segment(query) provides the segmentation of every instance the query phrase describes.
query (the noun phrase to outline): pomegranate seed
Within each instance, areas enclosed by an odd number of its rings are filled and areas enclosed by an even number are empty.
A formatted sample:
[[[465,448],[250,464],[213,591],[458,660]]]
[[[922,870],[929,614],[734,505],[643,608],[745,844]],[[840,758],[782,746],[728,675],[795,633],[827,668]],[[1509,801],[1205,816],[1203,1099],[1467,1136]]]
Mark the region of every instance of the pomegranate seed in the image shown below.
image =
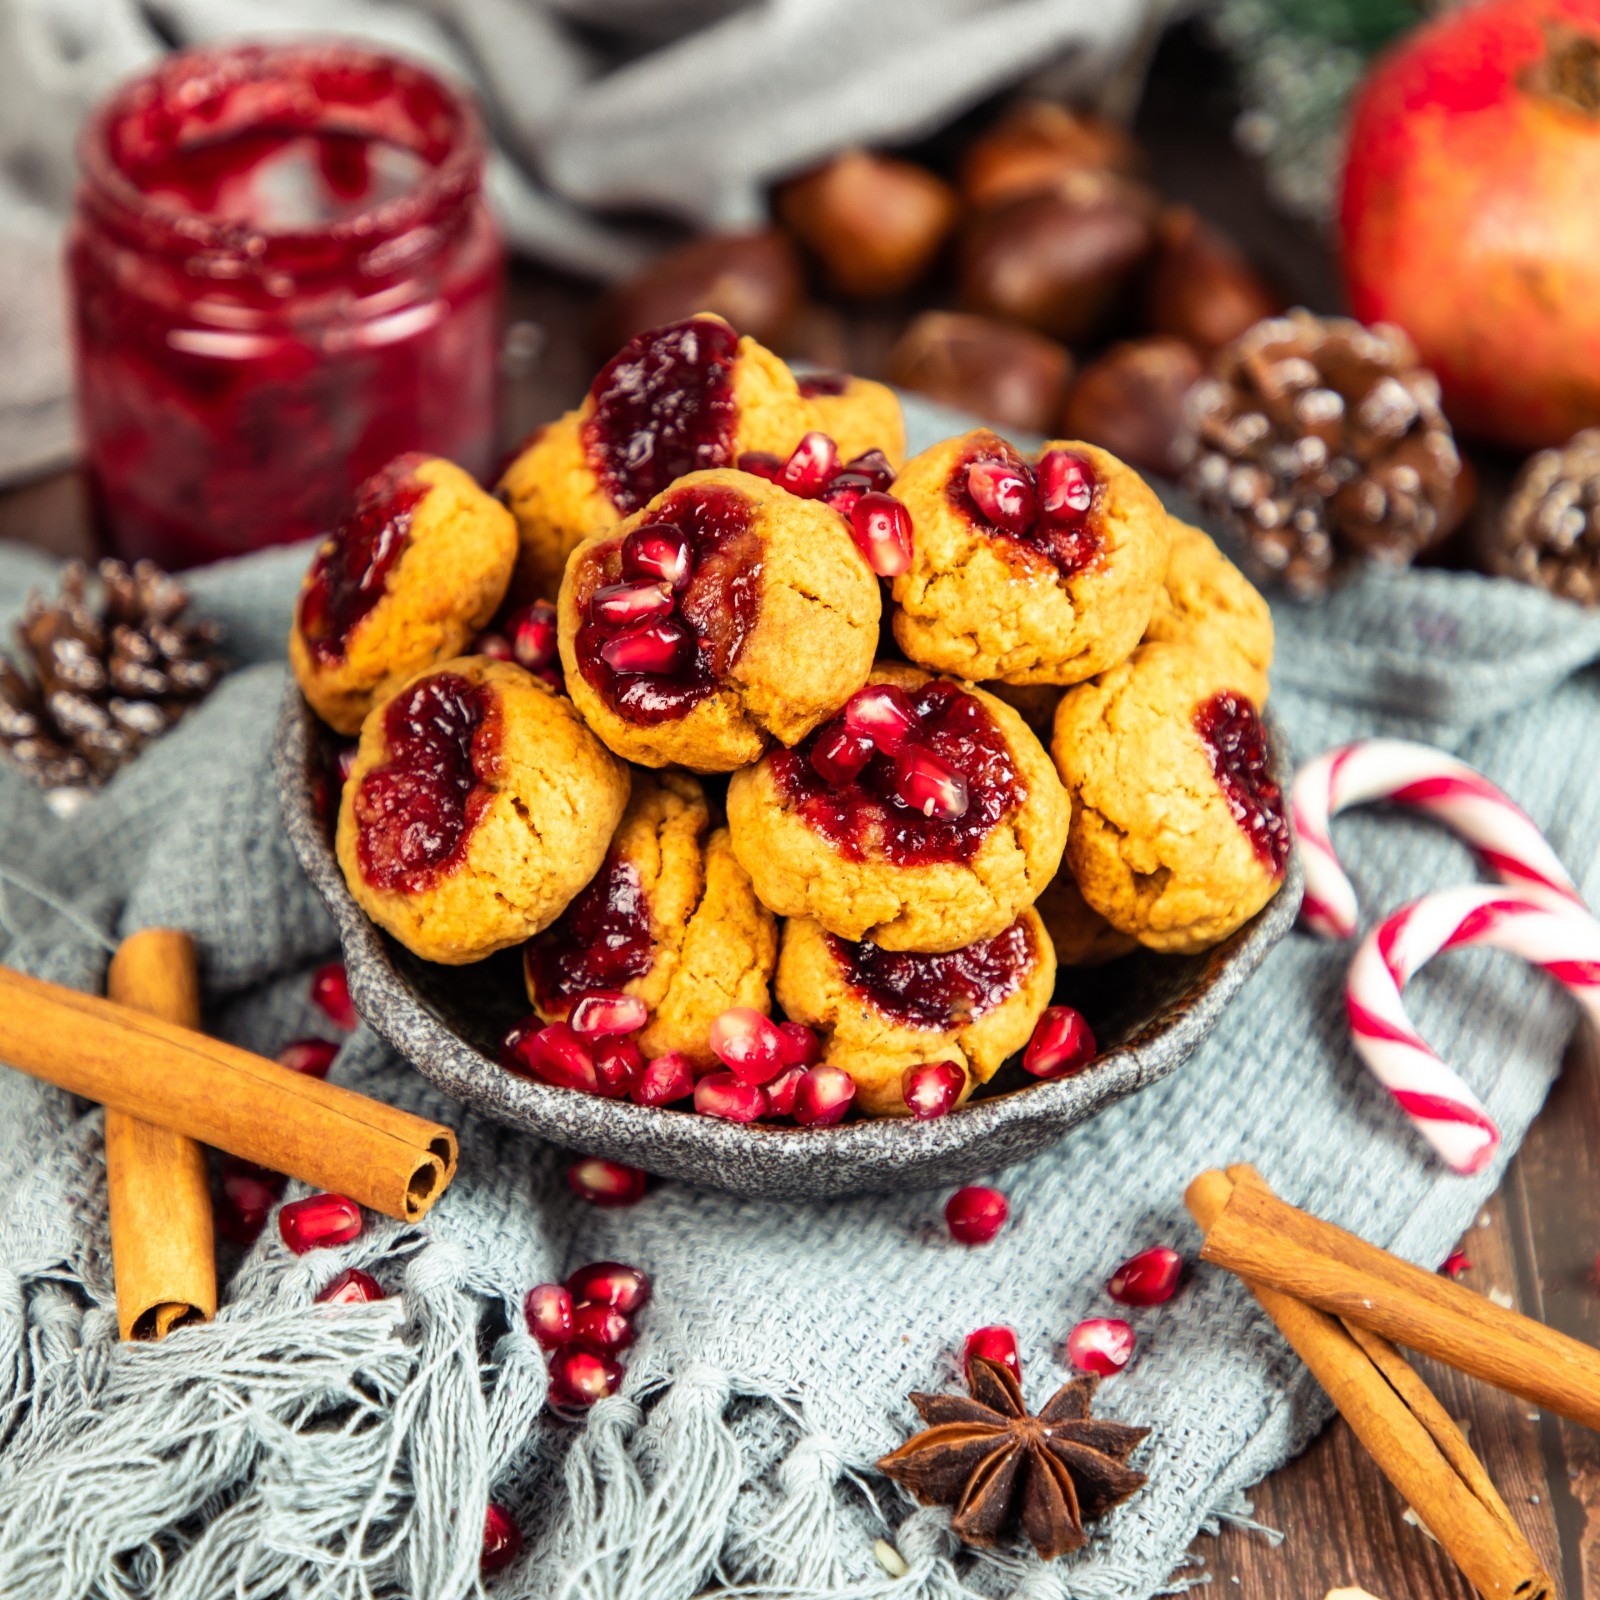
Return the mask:
[[[285,1205],[279,1215],[279,1230],[284,1243],[296,1255],[315,1249],[347,1243],[359,1236],[363,1226],[360,1208],[352,1200],[340,1195],[321,1193]]]
[[[1046,519],[1055,523],[1076,521],[1091,508],[1094,494],[1094,476],[1089,463],[1074,453],[1062,450],[1051,450],[1042,457],[1036,470],[1039,510]]]
[[[240,1162],[234,1158],[225,1158],[221,1166],[220,1187],[222,1199],[217,1215],[217,1226],[226,1238],[241,1244],[251,1244],[259,1237],[273,1208],[281,1196],[286,1181],[277,1175],[267,1174],[252,1164]]]
[[[573,1299],[568,1289],[558,1284],[535,1285],[527,1294],[524,1301],[524,1315],[528,1331],[541,1348],[547,1351],[560,1348],[571,1341],[574,1323]]]
[[[681,1052],[670,1052],[647,1063],[631,1090],[634,1101],[643,1105],[664,1106],[687,1097],[694,1092],[693,1066]]]
[[[968,466],[966,480],[967,489],[978,508],[991,524],[1013,535],[1024,535],[1033,528],[1037,510],[1037,497],[1030,473],[998,460],[978,460]]]
[[[1458,1248],[1452,1251],[1442,1265],[1439,1271],[1453,1279],[1459,1279],[1463,1273],[1472,1269],[1474,1264],[1466,1255],[1464,1251]]]
[[[776,1025],[780,1036],[779,1051],[781,1060],[785,1067],[798,1066],[805,1067],[815,1064],[820,1056],[820,1043],[815,1033],[808,1027],[795,1021],[785,1021]]]
[[[811,431],[804,435],[776,475],[775,482],[790,493],[803,498],[816,498],[831,478],[840,470],[840,459],[836,445],[831,437],[819,431]]]
[[[535,1078],[540,1077],[536,1064],[537,1047],[535,1040],[545,1023],[536,1015],[530,1015],[511,1028],[502,1039],[499,1052],[499,1064],[506,1070],[520,1076]]]
[[[595,1303],[585,1303],[574,1308],[572,1342],[576,1346],[604,1355],[614,1355],[632,1345],[636,1334],[628,1316],[611,1306]]]
[[[873,489],[880,492],[888,489],[895,479],[895,470],[886,455],[880,449],[872,449],[846,462],[842,469],[843,473],[866,476],[870,481]]]
[[[853,516],[856,505],[866,493],[873,492],[876,486],[873,478],[865,474],[846,471],[841,471],[832,478],[818,496],[819,500],[834,510],[849,522]]]
[[[1070,1332],[1067,1342],[1068,1355],[1073,1366],[1082,1371],[1107,1376],[1120,1372],[1127,1364],[1133,1352],[1135,1341],[1134,1331],[1126,1321],[1109,1318],[1095,1318],[1080,1322]]]
[[[595,1070],[600,1092],[605,1097],[616,1099],[624,1098],[631,1094],[642,1073],[643,1059],[637,1044],[630,1040],[610,1040],[595,1054]]]
[[[697,1082],[694,1089],[694,1106],[698,1113],[741,1123],[753,1122],[765,1113],[767,1104],[763,1090],[755,1085],[743,1083],[730,1072],[713,1072]]]
[[[1021,1369],[1015,1332],[1007,1325],[987,1325],[976,1330],[967,1336],[963,1346],[962,1359],[963,1370],[969,1372],[972,1359],[979,1357],[1000,1363],[1020,1377]]]
[[[792,1116],[799,1084],[806,1070],[803,1066],[795,1065],[785,1068],[764,1087],[766,1099],[766,1115],[771,1117]]]
[[[693,551],[683,533],[672,523],[655,523],[636,528],[625,537],[620,558],[623,573],[630,578],[653,579],[667,583],[676,594],[687,586],[692,575],[694,563]]]
[[[1120,1304],[1137,1307],[1155,1306],[1167,1302],[1177,1290],[1183,1270],[1183,1258],[1171,1247],[1157,1246],[1146,1250],[1130,1258],[1117,1268],[1108,1281],[1107,1293]]]
[[[732,1007],[720,1014],[711,1025],[709,1037],[710,1048],[735,1077],[745,1084],[760,1085],[775,1077],[785,1064],[782,1035],[769,1019],[751,1007]]]
[[[326,1077],[340,1047],[335,1042],[314,1038],[294,1040],[281,1049],[276,1058],[279,1064],[299,1073],[321,1079]]]
[[[765,451],[745,451],[737,456],[734,464],[736,469],[771,481],[776,479],[784,464],[783,458],[773,452]]]
[[[539,1030],[530,1042],[533,1069],[541,1079],[554,1085],[593,1094],[601,1092],[593,1055],[587,1043],[565,1023],[553,1023]]]
[[[999,1233],[1009,1216],[1009,1205],[1005,1195],[990,1186],[967,1186],[957,1191],[946,1204],[945,1217],[950,1234],[958,1241],[970,1245],[982,1244],[992,1241]]]
[[[346,970],[341,962],[331,962],[317,968],[310,981],[310,999],[336,1027],[346,1031],[354,1030],[360,1019],[351,998]]]
[[[595,592],[591,601],[591,614],[595,621],[605,626],[621,628],[639,622],[665,616],[673,610],[675,602],[671,588],[660,581],[636,580],[605,586]]]
[[[550,602],[541,600],[513,612],[506,620],[504,630],[509,640],[513,659],[529,672],[538,672],[551,666],[557,655],[557,610]]]
[[[586,1038],[595,1038],[633,1033],[643,1028],[648,1020],[648,1009],[642,999],[622,992],[610,991],[595,991],[580,998],[573,1007],[568,1020],[573,1031]]]
[[[907,1068],[902,1075],[902,1093],[904,1101],[916,1120],[926,1120],[944,1116],[954,1108],[967,1083],[967,1075],[964,1069],[954,1061],[945,1060],[937,1063],[925,1063]]]
[[[641,1170],[599,1157],[585,1157],[568,1168],[567,1179],[569,1187],[579,1198],[600,1207],[619,1207],[633,1205],[643,1198],[647,1175]]]
[[[1041,1078],[1053,1078],[1078,1073],[1094,1059],[1097,1049],[1095,1038],[1082,1015],[1070,1006],[1050,1006],[1042,1013],[1023,1055],[1023,1066],[1026,1071]]]
[[[337,757],[337,762],[341,784],[348,782],[354,767],[359,747],[355,742],[340,747]]]
[[[670,620],[640,624],[605,641],[598,651],[606,664],[619,675],[672,674],[683,660],[690,643],[688,634],[679,622]]]
[[[577,1269],[569,1278],[566,1286],[576,1303],[609,1305],[626,1315],[632,1315],[650,1299],[651,1285],[649,1278],[636,1268],[617,1262],[596,1262]]]
[[[504,1508],[492,1502],[487,1505],[480,1569],[484,1573],[496,1572],[511,1564],[523,1550],[523,1538],[520,1528]]]
[[[373,1277],[360,1269],[350,1268],[339,1274],[315,1296],[315,1303],[339,1305],[369,1303],[385,1299],[384,1291]]]
[[[794,1119],[803,1126],[828,1126],[838,1123],[848,1111],[856,1096],[856,1085],[850,1075],[841,1068],[827,1065],[817,1065],[807,1069],[796,1089],[793,1107]]]
[[[853,540],[873,572],[880,577],[893,577],[905,573],[912,564],[914,545],[914,529],[910,513],[902,502],[889,495],[875,491],[863,494],[855,503],[850,514],[850,527]]]
[[[921,727],[915,707],[906,691],[895,686],[878,684],[865,687],[854,694],[847,703],[843,714],[846,728],[859,737],[870,741],[876,749],[891,757],[901,753]]]
[[[554,1353],[550,1361],[551,1396],[559,1404],[587,1406],[616,1393],[624,1374],[622,1366],[612,1358],[595,1352],[568,1347]]]
[[[511,662],[514,658],[511,642],[504,634],[494,631],[485,631],[476,636],[470,647],[469,654],[484,656],[502,662]]]
[[[857,778],[871,756],[874,748],[870,740],[854,732],[841,720],[836,720],[821,731],[813,747],[810,759],[813,767],[825,782],[836,788],[847,786]]]
[[[955,821],[966,813],[969,803],[969,792],[966,779],[947,763],[927,749],[914,746],[902,751],[896,760],[896,794],[907,806],[929,818],[944,821]]]

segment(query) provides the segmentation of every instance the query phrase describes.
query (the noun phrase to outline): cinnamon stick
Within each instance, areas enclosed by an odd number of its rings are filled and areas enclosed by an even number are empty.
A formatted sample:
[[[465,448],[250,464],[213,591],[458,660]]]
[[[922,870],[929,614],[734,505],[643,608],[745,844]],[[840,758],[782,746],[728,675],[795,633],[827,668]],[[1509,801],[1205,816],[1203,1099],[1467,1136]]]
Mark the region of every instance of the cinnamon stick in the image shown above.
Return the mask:
[[[1368,1330],[1354,1328],[1288,1294],[1245,1278],[1246,1284],[1332,1400],[1376,1463],[1465,1575],[1488,1600],[1549,1600],[1554,1586],[1458,1428],[1395,1348]],[[1222,1172],[1207,1172],[1195,1180],[1184,1197],[1190,1211],[1210,1237],[1243,1188]]]
[[[217,1304],[212,1210],[204,1155],[199,1144],[184,1135],[141,1120],[128,1112],[109,1108],[105,1111],[105,1147],[113,1260],[120,1336],[124,1340],[159,1339],[176,1326],[212,1318]],[[195,1030],[200,1024],[199,984],[193,944],[185,933],[151,928],[124,940],[110,964],[107,988],[112,999]]]
[[[458,1145],[451,1129],[345,1089],[296,1072],[230,1044],[84,993],[30,978],[0,966],[0,1061],[87,1098],[334,1193],[392,1217],[411,1221],[425,1214],[454,1175]]]

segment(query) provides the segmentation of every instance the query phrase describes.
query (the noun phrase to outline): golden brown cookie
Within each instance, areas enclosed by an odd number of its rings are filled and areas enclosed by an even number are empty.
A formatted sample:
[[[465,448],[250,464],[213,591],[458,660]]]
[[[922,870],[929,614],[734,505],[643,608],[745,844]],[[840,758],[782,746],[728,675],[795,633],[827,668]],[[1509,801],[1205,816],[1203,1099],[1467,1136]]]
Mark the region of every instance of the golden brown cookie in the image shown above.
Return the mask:
[[[1109,453],[1090,444],[1050,441],[1034,465],[988,430],[977,430],[928,449],[907,463],[895,482],[894,495],[909,508],[915,532],[911,569],[893,580],[895,638],[907,656],[927,668],[977,681],[1069,685],[1101,673],[1127,656],[1145,631],[1168,561],[1171,532],[1164,508],[1140,477]]]
[[[864,690],[839,716],[793,748],[772,750],[758,765],[735,773],[729,783],[728,812],[734,847],[764,904],[781,916],[813,918],[832,934],[897,950],[948,951],[1000,933],[1033,901],[1057,870],[1068,828],[1069,806],[1046,752],[1015,711],[984,692],[896,663],[879,663]]]
[[[1011,685],[998,680],[985,682],[985,690],[1017,711],[1027,725],[1043,741],[1048,741],[1053,731],[1055,709],[1063,693],[1058,685]]]
[[[597,871],[629,796],[629,773],[587,729],[572,705],[522,668],[485,657],[463,657],[431,667],[369,713],[342,797],[337,828],[337,854],[351,893],[371,919],[424,959],[455,965],[472,962],[527,939],[551,923]]]
[[[1266,736],[1256,708],[1215,661],[1188,646],[1151,642],[1098,681],[1069,690],[1058,709],[1052,750],[1074,810],[1066,862],[1086,902],[1117,929],[1160,951],[1195,951],[1215,943],[1249,920],[1274,895],[1283,880],[1290,842],[1284,797],[1271,772]]]
[[[795,743],[842,706],[870,671],[881,607],[879,586],[838,513],[820,502],[800,499],[747,472],[720,470],[692,473],[609,533],[585,542],[569,562],[558,605],[560,649],[569,693],[592,728],[620,756],[645,766],[681,765],[700,772],[730,771],[758,759],[770,738]]]
[[[423,668],[463,653],[497,610],[509,584],[517,551],[516,526],[509,513],[462,470],[444,459],[412,453],[397,458],[360,486],[351,513],[319,547],[302,585],[288,646],[291,667],[309,704],[337,732],[354,736],[373,705]]]
[[[905,429],[900,402],[894,391],[884,384],[841,373],[806,374],[797,378],[800,395],[809,403],[810,427],[828,435],[835,441],[841,457],[846,460],[878,449],[897,471],[905,460]]]
[[[1036,902],[1034,907],[1050,935],[1058,964],[1067,967],[1088,967],[1099,966],[1138,949],[1138,940],[1114,928],[1087,903],[1065,864]]]
[[[678,1050],[703,1069],[717,1064],[708,1042],[711,1023],[730,1006],[750,1007],[766,1015],[777,948],[776,921],[756,899],[748,878],[733,856],[726,828],[711,829],[705,794],[698,780],[684,773],[634,774],[632,798],[599,872],[556,921],[527,946],[524,959],[529,998],[545,1021],[565,1020],[575,1001],[588,992],[619,990],[643,999],[651,1015],[637,1042],[647,1059]]]
[[[1204,532],[1173,517],[1171,550],[1166,575],[1145,633],[1145,641],[1188,644],[1228,668],[1235,686],[1259,705],[1265,705],[1274,643],[1273,621],[1266,601]]]
[[[1027,1043],[1054,990],[1056,963],[1048,934],[1031,908],[991,939],[937,955],[888,952],[873,944],[842,941],[808,918],[796,918],[785,923],[776,976],[776,995],[787,1017],[816,1029],[822,1041],[822,1061],[847,1071],[857,1085],[856,1104],[872,1115],[906,1115],[901,1078],[906,1068],[928,1062],[953,1061],[969,1075],[961,1100]]]

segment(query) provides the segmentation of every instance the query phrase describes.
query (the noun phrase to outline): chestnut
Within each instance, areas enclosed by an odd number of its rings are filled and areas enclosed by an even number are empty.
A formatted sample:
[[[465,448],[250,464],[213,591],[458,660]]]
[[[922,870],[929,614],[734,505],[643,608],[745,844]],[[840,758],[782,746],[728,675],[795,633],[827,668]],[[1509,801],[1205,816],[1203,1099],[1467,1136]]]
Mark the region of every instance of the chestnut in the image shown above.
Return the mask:
[[[917,316],[887,355],[887,377],[891,382],[977,416],[997,426],[1046,434],[1059,414],[1072,369],[1072,358],[1061,344],[1017,325],[969,314],[933,311]]]
[[[1149,337],[1116,344],[1083,370],[1062,411],[1059,434],[1099,445],[1137,469],[1171,479],[1178,478],[1182,463],[1176,458],[1176,443],[1181,431],[1185,398],[1191,386],[1203,376],[1205,365],[1196,349],[1183,341],[1166,337]]]
[[[1146,320],[1152,331],[1187,340],[1208,355],[1231,342],[1256,322],[1281,310],[1282,304],[1230,239],[1185,207],[1171,207],[1157,221],[1155,254],[1146,297]]]
[[[970,207],[979,208],[1052,185],[1057,179],[1073,171],[1110,172],[1132,177],[1140,175],[1146,166],[1142,151],[1121,127],[1097,115],[1075,111],[1052,102],[1032,101],[1023,103],[969,148],[959,175],[960,196]]]

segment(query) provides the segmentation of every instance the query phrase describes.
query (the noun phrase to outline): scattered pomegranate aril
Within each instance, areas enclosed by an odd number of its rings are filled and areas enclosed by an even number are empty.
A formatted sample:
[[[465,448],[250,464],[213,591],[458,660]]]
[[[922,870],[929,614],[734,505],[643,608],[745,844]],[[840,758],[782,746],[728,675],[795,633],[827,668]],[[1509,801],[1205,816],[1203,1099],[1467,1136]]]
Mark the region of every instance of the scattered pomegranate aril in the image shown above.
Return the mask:
[[[856,506],[864,495],[875,491],[875,479],[867,474],[843,471],[834,476],[823,489],[817,498],[848,521],[852,518]]]
[[[480,1572],[490,1573],[502,1570],[513,1562],[523,1549],[523,1538],[520,1528],[507,1511],[496,1503],[490,1502],[487,1507],[480,1565]]]
[[[1440,1268],[1440,1272],[1454,1280],[1460,1278],[1463,1273],[1472,1269],[1474,1264],[1461,1249],[1457,1248],[1450,1253]]]
[[[599,1303],[584,1303],[574,1308],[572,1340],[573,1345],[604,1355],[614,1355],[632,1345],[636,1336],[630,1318],[615,1307]]]
[[[776,479],[784,464],[783,458],[771,451],[745,451],[737,456],[734,464],[736,469],[771,481]]]
[[[751,1007],[732,1007],[720,1014],[711,1024],[709,1042],[711,1050],[740,1082],[760,1086],[775,1077],[785,1064],[782,1035],[770,1019]]]
[[[798,1123],[807,1127],[829,1126],[840,1122],[851,1107],[856,1095],[856,1086],[852,1077],[841,1068],[827,1065],[818,1065],[806,1069],[796,1088],[792,1113]]]
[[[895,778],[897,796],[910,808],[931,819],[954,822],[966,814],[969,804],[969,789],[965,778],[947,763],[927,749],[913,746],[902,751],[896,760]]]
[[[945,1218],[950,1235],[960,1242],[971,1245],[988,1243],[998,1235],[1009,1216],[1009,1204],[1005,1195],[993,1187],[973,1185],[964,1187],[951,1196],[945,1207]]]
[[[585,1157],[572,1165],[567,1172],[568,1186],[578,1198],[600,1207],[619,1207],[632,1205],[641,1200],[645,1192],[646,1176],[642,1170],[599,1157]]]
[[[622,628],[640,622],[666,616],[672,612],[675,602],[671,588],[660,581],[632,580],[606,586],[596,591],[591,599],[591,613],[597,622],[608,627]]]
[[[814,430],[804,434],[773,480],[790,493],[802,498],[816,498],[840,469],[840,458],[834,440],[825,433]]]
[[[1022,1066],[1029,1073],[1042,1078],[1053,1078],[1078,1073],[1094,1059],[1097,1049],[1095,1038],[1082,1015],[1070,1006],[1050,1006],[1042,1013],[1024,1053]]]
[[[632,1098],[641,1105],[664,1106],[690,1096],[694,1089],[693,1067],[686,1056],[679,1052],[670,1052],[645,1064],[631,1090]]]
[[[578,1269],[568,1278],[566,1286],[575,1303],[603,1304],[613,1307],[626,1315],[632,1315],[650,1299],[651,1285],[649,1278],[637,1268],[616,1262],[595,1262]]]
[[[885,493],[873,491],[863,494],[850,509],[850,525],[852,538],[872,571],[880,577],[891,578],[905,573],[912,564],[914,545],[914,528],[909,511],[901,501]]]
[[[867,685],[854,694],[846,704],[843,715],[846,728],[860,737],[870,740],[876,749],[891,757],[903,751],[920,728],[917,711],[907,692],[895,685]]]
[[[767,1102],[765,1116],[776,1117],[792,1115],[799,1085],[807,1069],[799,1064],[785,1068],[763,1088]]]
[[[1067,1342],[1068,1356],[1073,1366],[1082,1371],[1103,1376],[1113,1375],[1123,1370],[1131,1357],[1135,1343],[1134,1331],[1126,1321],[1109,1318],[1095,1318],[1080,1322],[1070,1332]]]
[[[279,1212],[279,1230],[284,1243],[295,1255],[303,1254],[313,1249],[347,1243],[359,1236],[363,1227],[361,1211],[354,1201],[340,1195],[321,1193],[289,1203]]]
[[[1178,1252],[1167,1246],[1156,1246],[1134,1255],[1115,1270],[1107,1283],[1107,1294],[1120,1304],[1136,1307],[1147,1307],[1166,1303],[1176,1291],[1181,1279],[1184,1263]]]
[[[1036,469],[1039,513],[1049,522],[1073,522],[1086,514],[1094,502],[1094,475],[1089,463],[1075,453],[1063,450],[1050,450],[1042,457]]]
[[[554,1353],[550,1361],[550,1397],[558,1404],[589,1406],[617,1392],[624,1374],[622,1366],[612,1358],[592,1351],[567,1347]]]
[[[384,1291],[373,1277],[360,1269],[350,1268],[339,1274],[315,1296],[315,1303],[341,1305],[377,1302],[385,1298]]]
[[[766,1096],[760,1087],[742,1082],[730,1072],[714,1072],[700,1079],[694,1087],[694,1106],[698,1113],[740,1123],[753,1122],[765,1114],[767,1107]]]
[[[1030,474],[1003,461],[985,459],[972,462],[967,469],[966,485],[971,498],[988,521],[1008,533],[1019,536],[1030,532],[1035,524],[1038,507],[1037,496]]]
[[[607,1040],[604,1047],[595,1053],[595,1071],[600,1093],[605,1097],[619,1099],[629,1096],[643,1072],[643,1058],[637,1044],[630,1040]]]
[[[964,1069],[954,1061],[919,1064],[905,1069],[902,1075],[902,1096],[914,1119],[928,1120],[944,1116],[954,1108],[967,1083],[967,1075]]]
[[[873,490],[886,491],[894,482],[896,475],[894,467],[882,450],[876,448],[867,451],[845,463],[841,471],[846,474],[865,476],[869,479]]]
[[[514,658],[511,642],[504,634],[496,631],[486,631],[477,635],[470,647],[469,653],[473,655],[485,656],[501,662],[512,662]]]
[[[962,1350],[962,1368],[967,1372],[974,1358],[983,1358],[1002,1364],[1019,1377],[1021,1370],[1015,1331],[1006,1325],[987,1325],[976,1330],[967,1336]]]
[[[555,607],[549,601],[539,601],[515,611],[505,620],[504,631],[511,645],[512,658],[529,672],[538,672],[551,666],[557,655],[557,620]]]
[[[535,1078],[540,1076],[536,1063],[537,1050],[536,1039],[545,1024],[537,1015],[531,1015],[509,1029],[501,1041],[498,1060],[503,1069],[520,1076]]]
[[[785,1021],[776,1025],[780,1038],[779,1051],[781,1060],[785,1067],[797,1066],[807,1067],[816,1063],[820,1056],[821,1045],[814,1031],[803,1024],[793,1021]]]
[[[333,1042],[316,1038],[306,1038],[290,1042],[279,1051],[276,1058],[279,1064],[299,1073],[321,1079],[326,1077],[341,1046]]]
[[[342,963],[331,962],[317,968],[310,979],[310,999],[336,1027],[346,1031],[354,1030],[360,1019],[351,997],[346,970]]]
[[[567,1023],[553,1023],[539,1030],[530,1041],[532,1068],[541,1079],[554,1085],[593,1094],[598,1093],[600,1087],[593,1055],[588,1045]]]
[[[676,592],[681,592],[687,585],[693,573],[693,552],[686,538],[674,524],[658,523],[636,528],[624,538],[620,559],[623,573],[630,578],[655,580],[667,583]]]
[[[622,1035],[640,1031],[648,1021],[648,1008],[640,997],[617,991],[595,991],[581,997],[572,1008],[568,1020],[573,1031],[586,1038]]]
[[[259,1237],[273,1208],[281,1196],[286,1181],[277,1175],[264,1174],[254,1165],[227,1158],[222,1163],[220,1179],[221,1200],[216,1217],[217,1229],[227,1238],[238,1244],[250,1245]]]
[[[874,747],[871,740],[851,730],[843,720],[837,720],[822,730],[813,746],[810,759],[813,767],[825,782],[836,788],[845,787],[856,779],[872,755]]]
[[[688,634],[680,623],[670,620],[642,623],[605,641],[600,647],[599,654],[612,671],[620,675],[665,675],[673,673],[683,660],[690,643]]]
[[[574,1323],[574,1303],[569,1289],[558,1284],[535,1285],[524,1298],[524,1315],[528,1331],[540,1348],[547,1351],[560,1348],[571,1341]]]

